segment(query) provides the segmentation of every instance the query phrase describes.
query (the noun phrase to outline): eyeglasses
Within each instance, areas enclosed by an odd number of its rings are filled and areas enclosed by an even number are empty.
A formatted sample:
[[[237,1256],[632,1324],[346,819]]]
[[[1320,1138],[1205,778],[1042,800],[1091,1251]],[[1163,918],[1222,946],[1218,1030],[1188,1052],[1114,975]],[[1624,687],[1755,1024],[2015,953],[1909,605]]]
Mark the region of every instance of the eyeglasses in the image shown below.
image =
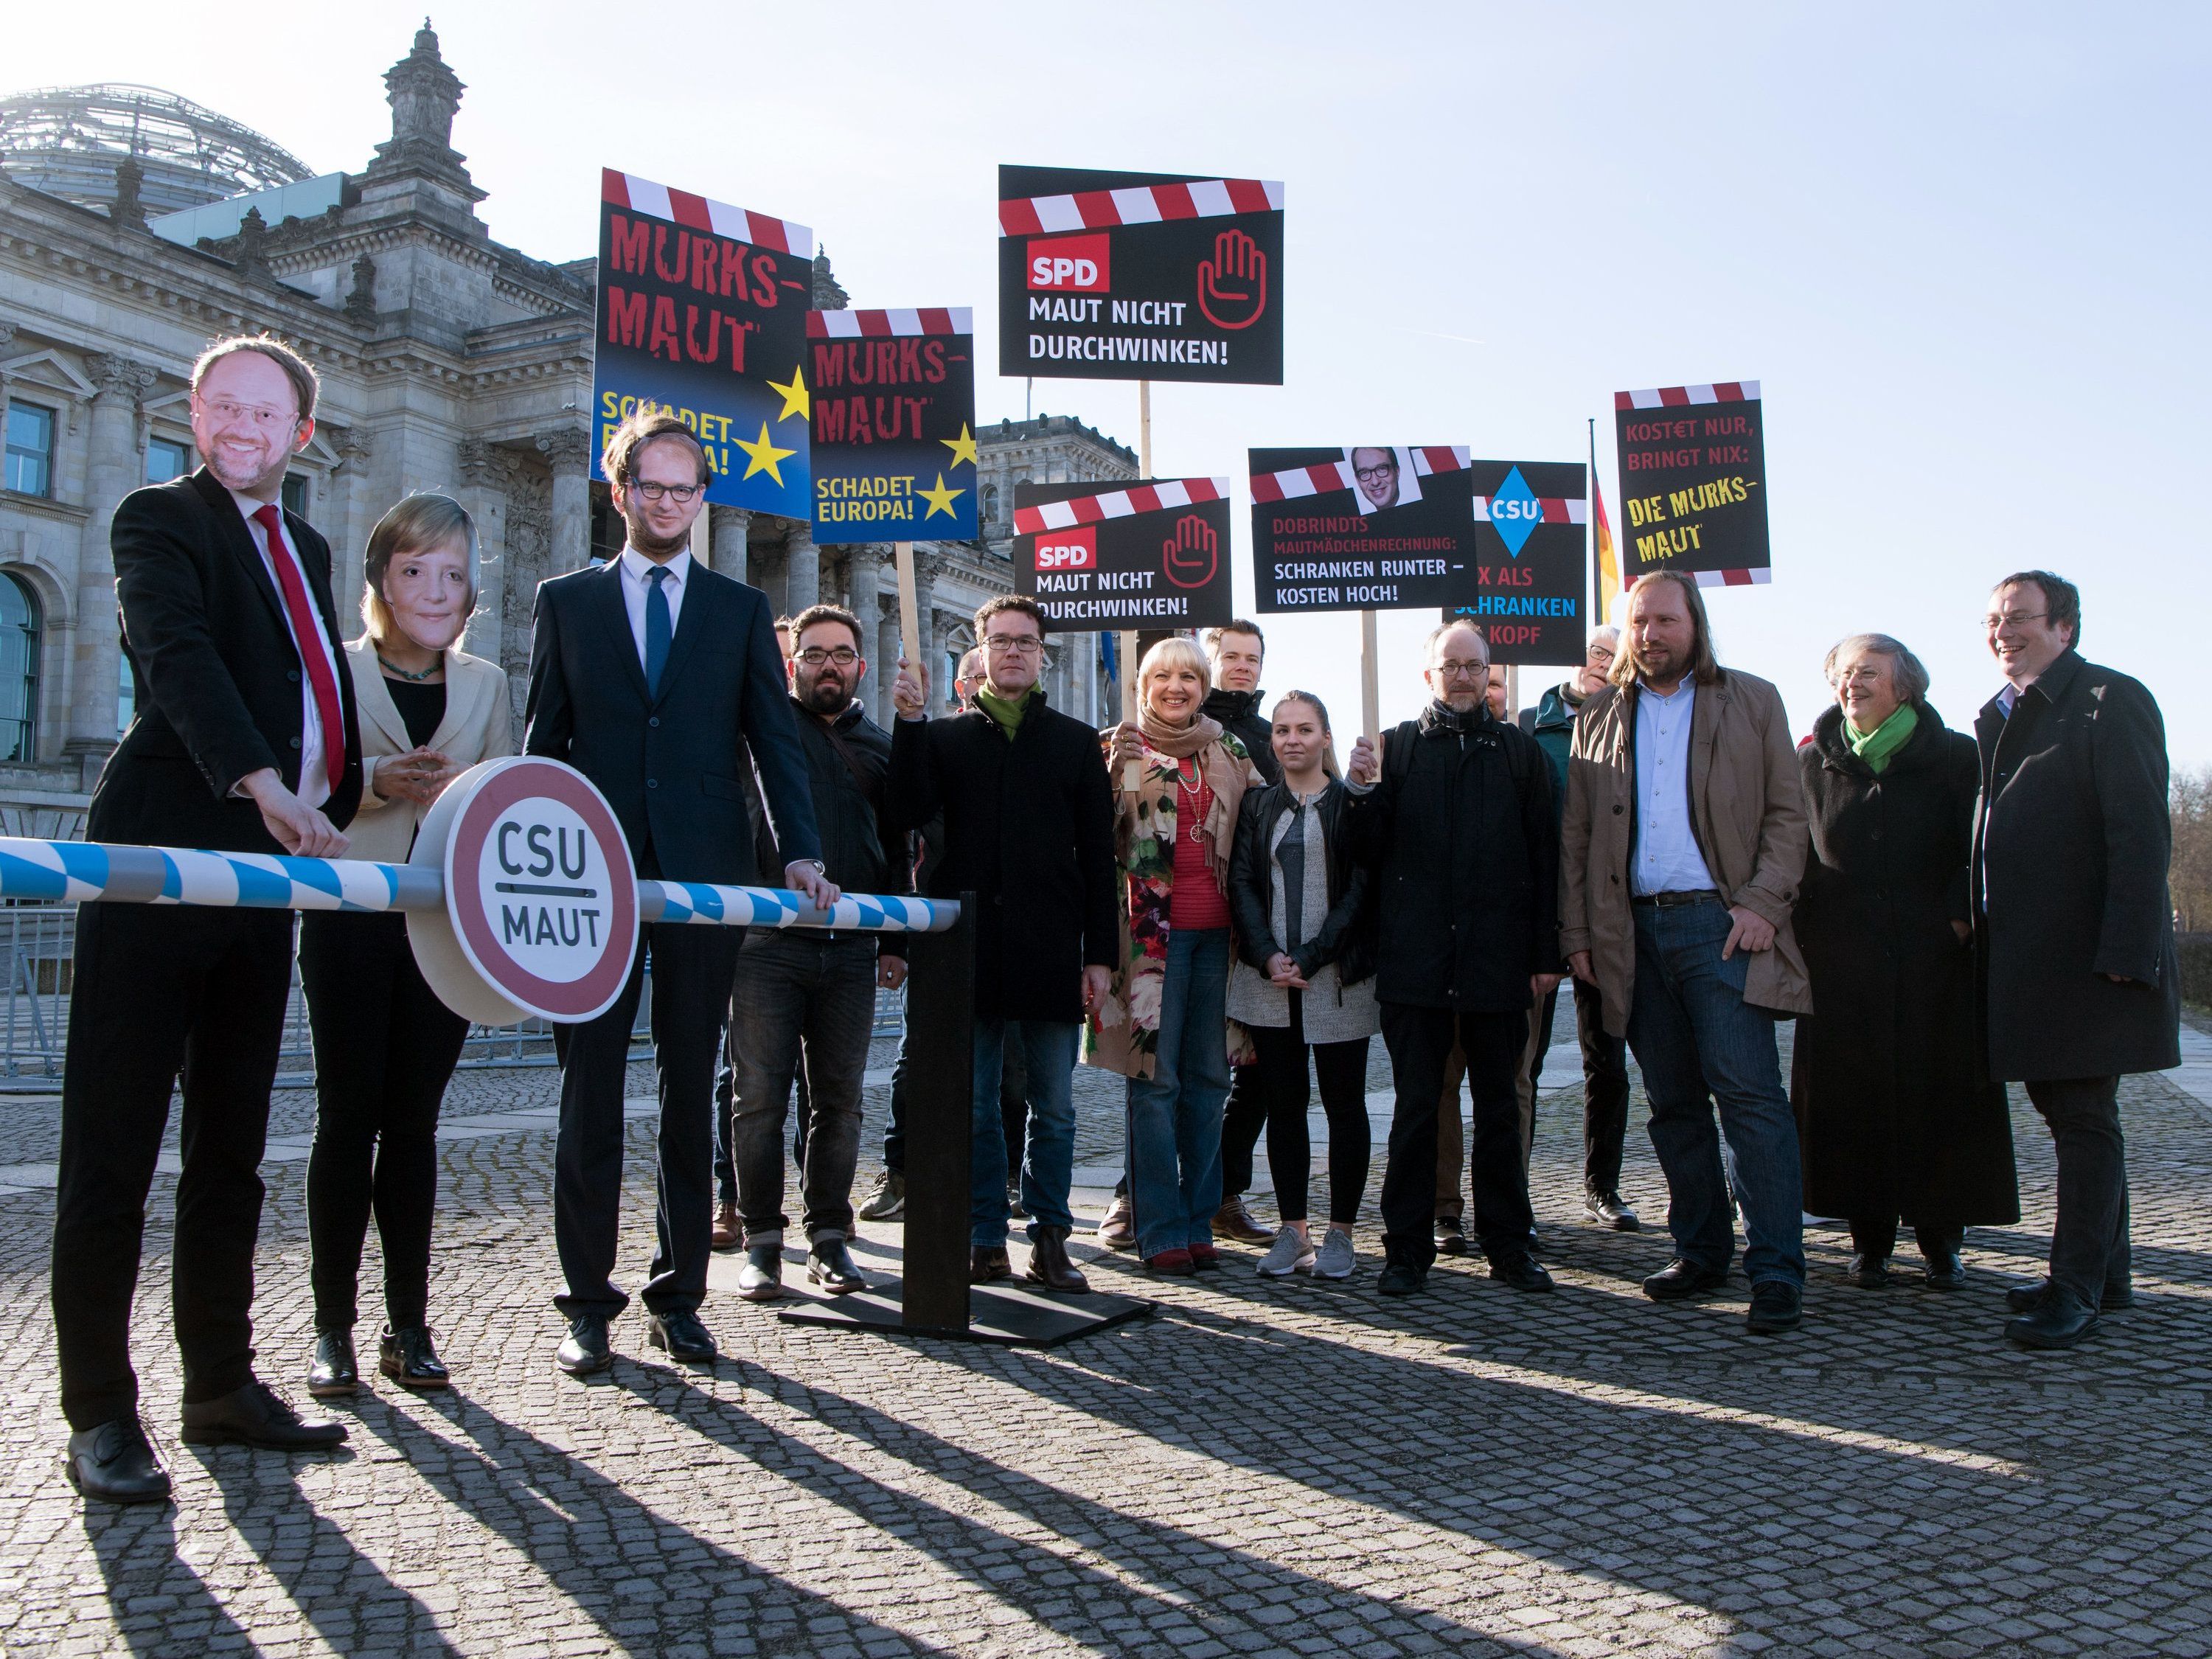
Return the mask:
[[[984,643],[988,649],[994,653],[1032,656],[1041,653],[1044,646],[1042,640],[1034,636],[1011,636],[1000,635],[988,637]]]
[[[1486,678],[1490,665],[1482,661],[1468,662],[1446,660],[1435,665],[1436,672],[1447,679],[1456,678]]]
[[[629,488],[642,496],[648,502],[657,504],[665,499],[672,499],[679,505],[687,504],[705,487],[701,484],[685,485],[639,480],[631,482]]]
[[[1985,630],[1993,633],[2033,622],[2046,619],[2049,615],[2045,613],[2009,613],[2000,615],[1994,614],[1985,616],[1984,621]]]
[[[1383,481],[1395,475],[1397,469],[1395,463],[1385,463],[1377,465],[1355,468],[1355,477],[1364,483],[1375,483]]]
[[[241,404],[226,398],[197,403],[197,408],[218,424],[225,426],[248,423],[263,431],[276,431],[297,424],[300,417],[296,411],[262,406]]]
[[[858,653],[851,647],[826,648],[816,647],[804,648],[796,653],[797,659],[811,666],[818,667],[826,663],[832,663],[840,667],[848,667],[858,659]]]

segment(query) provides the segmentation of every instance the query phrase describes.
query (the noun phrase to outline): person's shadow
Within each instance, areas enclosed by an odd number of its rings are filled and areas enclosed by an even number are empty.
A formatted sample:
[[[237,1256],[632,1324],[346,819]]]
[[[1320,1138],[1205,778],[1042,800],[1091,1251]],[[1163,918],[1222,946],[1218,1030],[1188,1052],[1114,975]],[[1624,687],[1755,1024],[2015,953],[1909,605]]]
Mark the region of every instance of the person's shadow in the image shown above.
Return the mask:
[[[116,1632],[131,1653],[150,1655],[198,1654],[213,1650],[253,1650],[252,1640],[177,1548],[176,1508],[173,1503],[125,1507],[86,1503],[81,1518],[87,1548],[100,1572]]]

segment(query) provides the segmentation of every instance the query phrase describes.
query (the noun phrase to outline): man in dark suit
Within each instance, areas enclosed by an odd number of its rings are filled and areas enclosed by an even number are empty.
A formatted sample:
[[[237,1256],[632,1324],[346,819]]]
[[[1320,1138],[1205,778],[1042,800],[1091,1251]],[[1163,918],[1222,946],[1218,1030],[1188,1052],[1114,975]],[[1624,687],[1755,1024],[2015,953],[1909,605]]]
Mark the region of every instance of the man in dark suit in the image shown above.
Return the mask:
[[[667,410],[640,410],[610,440],[602,461],[628,539],[617,560],[543,583],[537,596],[525,750],[572,764],[599,787],[621,823],[640,875],[734,885],[759,882],[746,801],[745,770],[757,767],[787,884],[823,907],[838,896],[823,872],[808,779],[769,605],[761,592],[701,567],[688,554],[692,526],[703,507],[708,460],[693,434]],[[555,1302],[571,1324],[556,1363],[574,1376],[611,1364],[608,1326],[629,1299],[611,1280],[617,1254],[626,1060],[649,950],[653,979],[651,1019],[659,1086],[658,1246],[642,1295],[651,1316],[648,1341],[684,1362],[712,1364],[717,1347],[698,1316],[711,1249],[714,1083],[742,930],[671,923],[646,928],[632,975],[613,1006],[595,1020],[556,1031],[562,1077],[555,1188],[556,1242],[567,1287]]]
[[[2021,1347],[2069,1348],[2094,1329],[2100,1312],[2131,1305],[2125,1152],[2116,1096],[2120,1075],[2179,1066],[2179,970],[2167,877],[2171,854],[2167,757],[2160,710],[2140,682],[2081,658],[2079,589],[2047,571],[2008,576],[1991,593],[1985,634],[2007,682],[1975,721],[1983,774],[1974,848],[1978,1017],[1990,1077],[2021,1081],[2052,1132],[2057,1158],[2057,1210],[2046,1281],[2012,1290],[2007,1336]]]
[[[144,1435],[127,1339],[145,1215],[173,1086],[183,1075],[183,1165],[176,1192],[172,1302],[184,1370],[182,1438],[286,1448],[330,1446],[346,1438],[338,1424],[306,1421],[253,1376],[251,1316],[253,1258],[264,1189],[258,1173],[291,977],[292,912],[89,903],[78,915],[51,1278],[71,1480],[86,1496],[121,1503],[164,1499],[170,1482]],[[311,438],[317,380],[307,362],[273,338],[220,340],[194,365],[191,411],[201,471],[126,497],[110,531],[125,653],[138,691],[137,714],[96,785],[86,829],[90,840],[318,857],[342,854],[362,786],[355,702],[332,602],[330,548],[313,527],[276,505],[288,463]]]

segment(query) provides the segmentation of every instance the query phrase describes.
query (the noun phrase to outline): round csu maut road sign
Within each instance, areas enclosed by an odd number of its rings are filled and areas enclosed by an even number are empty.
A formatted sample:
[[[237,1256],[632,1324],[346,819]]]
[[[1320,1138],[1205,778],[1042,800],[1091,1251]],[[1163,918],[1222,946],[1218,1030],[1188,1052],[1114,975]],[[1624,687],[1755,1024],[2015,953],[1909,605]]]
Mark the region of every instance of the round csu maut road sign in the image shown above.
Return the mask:
[[[599,792],[579,773],[550,759],[517,756],[472,767],[443,792],[424,820],[409,861],[441,869],[447,897],[446,912],[410,912],[410,939],[427,981],[448,1007],[481,1023],[506,1025],[532,1016],[568,1024],[593,1018],[612,1005],[628,981],[638,943],[638,900],[634,866],[618,822]]]

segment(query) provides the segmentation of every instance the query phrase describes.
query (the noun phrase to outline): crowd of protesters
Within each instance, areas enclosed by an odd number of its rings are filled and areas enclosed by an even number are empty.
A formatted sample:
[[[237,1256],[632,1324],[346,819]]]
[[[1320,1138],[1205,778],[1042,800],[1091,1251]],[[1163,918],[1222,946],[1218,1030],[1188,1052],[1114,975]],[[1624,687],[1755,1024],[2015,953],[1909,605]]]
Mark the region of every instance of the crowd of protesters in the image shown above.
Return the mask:
[[[1308,691],[1263,696],[1264,635],[1251,622],[1155,642],[1134,667],[1138,717],[1100,732],[1048,705],[1045,614],[1013,594],[985,603],[952,701],[939,707],[922,664],[897,665],[889,732],[865,712],[870,624],[830,604],[777,622],[760,593],[691,561],[707,457],[673,415],[643,409],[612,434],[602,463],[627,534],[619,556],[539,588],[523,750],[575,766],[606,796],[643,874],[787,886],[822,907],[847,890],[974,900],[969,1279],[1011,1279],[1010,1223],[1025,1222],[1024,1279],[1046,1294],[1091,1290],[1071,1250],[1077,1065],[1121,1076],[1126,1179],[1095,1237],[1165,1277],[1223,1270],[1223,1241],[1261,1246],[1259,1275],[1352,1279],[1370,1165],[1368,1056],[1379,1032],[1392,1075],[1376,1291],[1420,1293],[1437,1255],[1477,1248],[1503,1285],[1548,1292],[1528,1182],[1535,1107],[1563,985],[1570,986],[1583,1083],[1583,1219],[1637,1231],[1620,1183],[1633,1055],[1665,1188],[1671,1257],[1642,1283],[1662,1304],[1717,1292],[1741,1263],[1754,1334],[1801,1323],[1808,1212],[1849,1225],[1853,1285],[1887,1285],[1904,1227],[1934,1291],[1965,1283],[1964,1231],[2020,1218],[2005,1082],[2023,1082],[2057,1150],[2057,1218],[2046,1278],[2008,1291],[2015,1344],[2069,1347],[2132,1298],[2119,1077],[2179,1063],[2164,729],[2145,688],[2082,657],[2080,593],[2048,571],[1998,581],[1983,626],[2002,684],[1965,735],[1945,727],[1913,652],[1884,634],[1845,638],[1825,664],[1836,700],[1799,745],[1773,685],[1721,663],[1695,580],[1647,574],[1569,678],[1514,719],[1480,629],[1448,621],[1427,640],[1421,714],[1338,755],[1327,708]],[[314,371],[279,342],[219,341],[194,368],[191,411],[202,470],[125,501],[112,539],[137,712],[93,797],[95,840],[399,860],[450,781],[512,748],[506,675],[456,646],[476,599],[474,523],[442,495],[402,501],[368,538],[361,638],[341,637],[327,544],[276,499],[287,462],[313,434]],[[79,923],[52,1274],[71,1480],[91,1498],[159,1500],[170,1482],[141,1424],[127,1334],[145,1210],[173,1082],[184,1087],[174,1292],[186,1439],[307,1449],[346,1437],[258,1380],[250,1345],[258,1179],[293,951],[289,912],[96,905]],[[565,1371],[586,1376],[611,1363],[627,1060],[647,957],[659,1096],[655,1255],[643,1291],[650,1344],[698,1365],[720,1353],[700,1314],[712,1249],[742,1249],[739,1296],[782,1297],[790,1120],[809,1285],[833,1297],[869,1287],[852,1254],[862,1094],[877,992],[906,977],[897,934],[647,926],[630,981],[603,1016],[558,1033],[562,1075],[554,1194]],[[431,1332],[436,1115],[466,1028],[428,991],[395,917],[329,913],[300,931],[319,1093],[307,1188],[316,1336],[304,1381],[319,1398],[356,1392],[357,1276],[371,1218],[381,1237],[386,1317],[376,1365],[403,1388],[447,1386]],[[857,1218],[896,1220],[905,1205],[903,1046],[881,1178]],[[1316,1079],[1328,1133],[1327,1225],[1315,1240],[1309,1104]],[[1277,1221],[1263,1225],[1247,1201],[1264,1132]],[[1786,1083],[1778,1026],[1798,1025]]]

